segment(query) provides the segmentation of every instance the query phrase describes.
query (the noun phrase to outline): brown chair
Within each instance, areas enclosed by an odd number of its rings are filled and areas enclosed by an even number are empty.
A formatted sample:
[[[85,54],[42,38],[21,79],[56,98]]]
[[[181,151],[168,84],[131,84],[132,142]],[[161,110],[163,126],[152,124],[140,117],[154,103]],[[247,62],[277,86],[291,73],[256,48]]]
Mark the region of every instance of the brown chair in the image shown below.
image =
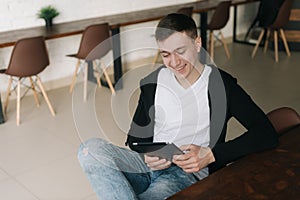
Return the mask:
[[[8,68],[4,70],[0,72],[10,76],[4,108],[4,113],[6,113],[7,108],[9,101],[9,97],[11,93],[11,88],[13,80],[13,76],[17,78],[17,87],[13,87],[17,90],[17,111],[16,122],[18,126],[20,123],[20,111],[21,89],[21,84],[23,83],[23,79],[29,78],[30,84],[29,89],[32,89],[37,106],[39,106],[39,100],[37,94],[33,77],[35,77],[36,82],[44,97],[47,103],[49,108],[52,115],[55,116],[55,113],[42,84],[41,80],[38,75],[41,72],[49,65],[49,60],[48,53],[46,48],[45,41],[43,37],[33,37],[19,40],[15,45],[13,50]]]
[[[113,95],[115,91],[111,81],[103,63],[101,62],[101,58],[107,54],[112,48],[110,37],[110,31],[108,23],[102,23],[104,24],[91,25],[86,28],[83,33],[78,52],[76,54],[68,55],[69,56],[74,57],[78,59],[75,70],[70,87],[70,92],[72,92],[75,84],[79,68],[81,64],[84,64],[84,99],[86,99],[87,77],[88,70],[87,63],[92,61],[95,72],[98,85],[101,86],[100,77],[100,72],[96,70],[97,66],[96,60],[100,61],[100,67],[103,73]],[[101,49],[97,48],[97,53],[92,51],[101,43]]]
[[[229,19],[230,13],[230,9],[231,1],[224,1],[219,3],[207,27],[207,28],[209,31],[209,53],[211,58],[214,59],[214,31],[220,30],[219,31],[219,33],[221,37],[221,41],[224,47],[227,57],[230,58],[230,54],[223,35],[221,29],[224,28],[227,23]]]
[[[274,110],[273,110],[267,114],[267,116],[273,125],[276,131],[280,134],[298,125],[300,125],[300,117],[298,113],[293,109],[288,107],[282,107]]]
[[[262,30],[260,34],[257,42],[253,50],[252,55],[253,59],[256,54],[257,50],[263,38],[265,31],[266,28],[267,30],[266,38],[264,48],[264,53],[266,53],[268,45],[268,41],[270,36],[271,31],[272,32],[274,36],[274,45],[275,57],[275,61],[278,62],[278,31],[283,41],[286,52],[288,56],[291,56],[290,52],[286,39],[283,29],[287,24],[289,20],[290,15],[293,2],[293,0],[285,0],[281,6],[274,22],[270,26],[266,27],[262,27]]]
[[[176,13],[178,13],[186,15],[190,17],[192,16],[193,12],[193,8],[192,6],[190,7],[184,7],[177,10]],[[153,61],[154,66],[155,65],[159,58],[160,52],[159,50],[158,50]]]

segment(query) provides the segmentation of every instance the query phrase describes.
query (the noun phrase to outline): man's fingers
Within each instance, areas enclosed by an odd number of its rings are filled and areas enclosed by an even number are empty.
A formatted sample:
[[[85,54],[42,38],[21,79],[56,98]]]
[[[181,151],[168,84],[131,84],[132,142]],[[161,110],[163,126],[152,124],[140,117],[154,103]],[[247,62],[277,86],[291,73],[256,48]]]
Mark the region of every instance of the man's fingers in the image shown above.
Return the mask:
[[[151,167],[156,167],[160,165],[162,165],[167,162],[165,159],[161,159],[159,160],[154,162],[148,163],[148,166]]]
[[[147,166],[153,170],[159,170],[164,169],[171,165],[171,162],[166,160],[167,159],[161,159],[155,162],[148,163]]]
[[[184,154],[182,155],[175,155],[173,156],[173,160],[180,161],[188,160],[190,157],[190,155]]]
[[[158,161],[159,159],[159,157],[152,156],[144,155],[145,161],[145,163],[149,163]]]

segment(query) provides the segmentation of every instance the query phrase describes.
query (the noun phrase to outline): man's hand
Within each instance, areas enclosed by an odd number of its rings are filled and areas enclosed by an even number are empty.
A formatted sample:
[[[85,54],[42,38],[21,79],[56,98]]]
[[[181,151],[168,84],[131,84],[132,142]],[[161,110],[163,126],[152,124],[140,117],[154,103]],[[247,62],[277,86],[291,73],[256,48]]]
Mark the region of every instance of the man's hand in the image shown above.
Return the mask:
[[[188,173],[197,172],[211,163],[215,161],[214,155],[209,147],[203,147],[192,144],[188,144],[190,145],[184,145],[180,147],[180,149],[186,152],[188,152],[183,155],[174,155],[173,158],[172,162],[181,168],[186,172]]]
[[[167,159],[161,159],[158,157],[156,157],[144,155],[145,161],[145,162],[150,169],[155,170],[162,170],[167,168],[171,166],[171,162],[166,160]]]

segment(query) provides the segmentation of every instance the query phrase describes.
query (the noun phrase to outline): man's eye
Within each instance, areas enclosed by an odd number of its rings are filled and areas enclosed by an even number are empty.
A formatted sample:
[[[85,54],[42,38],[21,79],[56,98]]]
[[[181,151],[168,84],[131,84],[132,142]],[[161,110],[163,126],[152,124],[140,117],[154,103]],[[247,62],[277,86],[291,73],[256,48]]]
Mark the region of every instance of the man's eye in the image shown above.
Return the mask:
[[[177,50],[176,52],[181,55],[185,53],[186,50],[184,49],[179,49],[181,50]]]
[[[161,56],[164,57],[168,57],[169,55],[170,54],[162,53]]]

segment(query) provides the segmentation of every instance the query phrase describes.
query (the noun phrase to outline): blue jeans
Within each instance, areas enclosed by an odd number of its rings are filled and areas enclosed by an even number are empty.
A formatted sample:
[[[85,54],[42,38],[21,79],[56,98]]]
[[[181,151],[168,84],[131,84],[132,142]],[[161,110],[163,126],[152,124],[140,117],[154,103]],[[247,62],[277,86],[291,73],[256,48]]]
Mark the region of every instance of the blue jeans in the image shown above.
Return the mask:
[[[137,199],[144,200],[148,199],[155,200],[159,200],[164,199],[189,186],[198,181],[198,180],[193,174],[189,174],[185,172],[180,168],[174,165],[164,170],[153,171],[148,168],[140,154],[128,149],[119,147],[99,138],[95,138],[87,141],[80,146],[78,153],[78,158],[82,167],[99,199],[104,200],[114,200],[118,199],[127,200],[132,200]],[[207,176],[207,173],[200,173],[201,178]]]

